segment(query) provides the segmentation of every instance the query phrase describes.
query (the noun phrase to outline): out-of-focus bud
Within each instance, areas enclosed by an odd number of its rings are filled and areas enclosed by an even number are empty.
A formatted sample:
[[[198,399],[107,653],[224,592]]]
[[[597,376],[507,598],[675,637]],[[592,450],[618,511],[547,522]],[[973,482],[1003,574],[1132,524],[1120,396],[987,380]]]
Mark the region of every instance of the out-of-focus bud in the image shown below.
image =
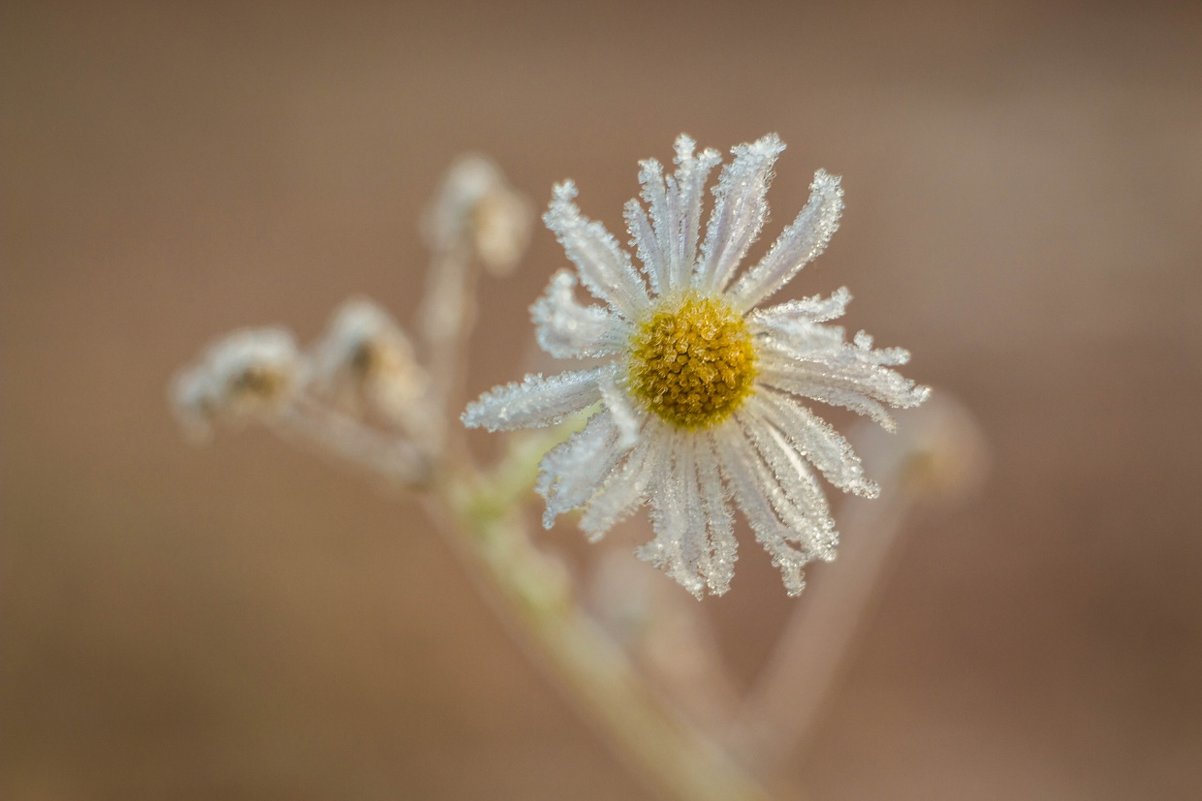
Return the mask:
[[[301,358],[291,333],[279,328],[239,329],[210,346],[197,364],[176,376],[171,389],[173,404],[179,419],[189,433],[199,438],[208,437],[214,424],[220,421],[243,421],[251,419],[268,419],[280,413],[291,401],[300,382]]]
[[[312,378],[315,386],[344,404],[355,404],[360,397],[368,398],[390,416],[409,420],[427,388],[427,376],[415,359],[413,347],[404,332],[387,313],[366,299],[353,299],[343,303],[336,312],[325,334],[315,347]]]
[[[434,252],[445,252],[466,243],[487,270],[500,276],[511,271],[524,252],[529,240],[534,215],[532,206],[527,199],[512,189],[494,163],[481,155],[466,155],[458,159],[449,169],[435,202],[428,210],[423,221],[423,232]]]

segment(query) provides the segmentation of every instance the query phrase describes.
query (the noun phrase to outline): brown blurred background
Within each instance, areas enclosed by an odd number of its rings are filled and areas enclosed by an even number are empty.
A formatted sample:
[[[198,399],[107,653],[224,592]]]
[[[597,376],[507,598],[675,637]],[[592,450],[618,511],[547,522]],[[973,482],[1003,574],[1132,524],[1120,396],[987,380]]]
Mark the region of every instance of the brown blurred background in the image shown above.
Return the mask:
[[[1,13],[3,230],[0,291],[0,798],[22,801],[109,799],[608,799],[646,796],[510,643],[449,553],[404,498],[254,430],[197,451],[183,443],[164,400],[168,376],[216,334],[243,324],[282,322],[311,338],[341,298],[365,292],[407,319],[415,308],[424,260],[416,222],[444,167],[464,149],[485,150],[541,205],[554,179],[577,178],[585,210],[616,228],[641,156],[666,157],[679,130],[722,149],[774,129],[789,143],[772,195],[778,227],[803,203],[810,174],[820,165],[845,177],[849,211],[831,250],[791,286],[794,295],[853,288],[850,324],[917,353],[910,374],[962,399],[977,415],[993,450],[989,485],[965,506],[917,516],[811,752],[796,755],[795,772],[818,799],[1191,799],[1202,793],[1202,431],[1202,4],[817,4],[439,4],[6,3]],[[472,390],[514,377],[532,340],[524,311],[563,256],[541,228],[521,274],[490,285]],[[710,604],[741,676],[750,676],[790,603],[755,548],[746,548],[733,592]]]

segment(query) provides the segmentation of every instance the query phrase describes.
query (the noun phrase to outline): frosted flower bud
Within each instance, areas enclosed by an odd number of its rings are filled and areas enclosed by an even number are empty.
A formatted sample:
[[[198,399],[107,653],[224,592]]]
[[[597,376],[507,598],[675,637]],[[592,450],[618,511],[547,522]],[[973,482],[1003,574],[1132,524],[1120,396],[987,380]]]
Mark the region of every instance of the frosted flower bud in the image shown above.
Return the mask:
[[[344,303],[336,312],[325,334],[316,347],[314,355],[313,378],[322,389],[336,394],[363,391],[377,395],[384,393],[392,402],[409,403],[424,393],[426,383],[425,373],[416,362],[412,345],[404,332],[387,313],[368,300],[353,299]]]
[[[486,268],[495,274],[506,274],[512,270],[528,244],[534,213],[529,201],[510,187],[497,167],[487,158],[477,155],[466,155],[457,160],[449,169],[437,198],[427,213],[423,226],[424,234],[435,251],[447,251],[465,240]]]
[[[237,330],[210,346],[197,364],[177,376],[172,384],[172,397],[177,414],[184,426],[195,436],[207,436],[216,422],[269,418],[276,415],[290,403],[300,382],[301,359],[291,333],[278,328]]]

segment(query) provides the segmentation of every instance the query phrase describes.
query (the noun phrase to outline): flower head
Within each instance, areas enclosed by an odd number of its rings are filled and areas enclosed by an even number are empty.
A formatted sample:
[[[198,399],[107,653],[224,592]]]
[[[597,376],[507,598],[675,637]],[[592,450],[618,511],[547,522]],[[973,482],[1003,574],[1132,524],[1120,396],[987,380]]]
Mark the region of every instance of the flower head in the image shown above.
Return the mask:
[[[577,412],[594,409],[585,427],[544,457],[537,489],[546,499],[545,525],[570,509],[583,508],[581,527],[593,539],[648,502],[655,536],[637,552],[697,596],[728,590],[736,554],[731,502],[740,509],[782,575],[789,594],[801,592],[805,563],[834,558],[838,535],[814,468],[839,489],[872,498],[878,493],[846,440],[800,401],[806,399],[843,407],[893,427],[885,407],[918,406],[929,393],[890,368],[908,362],[909,354],[898,348],[876,349],[863,331],[846,343],[843,329],[825,324],[841,316],[851,298],[847,290],[758,308],[825,248],[837,228],[843,204],[839,179],[820,170],[813,179],[809,201],[760,262],[738,276],[739,266],[767,220],[766,192],[782,142],[772,134],[732,149],[734,159],[721,170],[703,240],[699,231],[706,179],[721,160],[716,150],[696,151],[692,138],[678,137],[673,175],[650,158],[640,164],[641,199],[627,202],[624,216],[642,271],[600,223],[584,218],[574,201],[577,192],[571,181],[556,185],[545,221],[578,269],[559,271],[531,310],[540,346],[557,358],[599,358],[599,365],[550,377],[538,375],[487,392],[466,409],[464,425],[496,431],[552,425]],[[581,305],[574,296],[578,281],[602,304]]]
[[[445,251],[462,242],[468,243],[485,268],[496,274],[505,274],[513,269],[526,247],[534,214],[528,200],[510,187],[494,163],[481,155],[467,155],[459,159],[448,172],[436,201],[427,211],[423,223],[423,232],[434,251]]]
[[[237,422],[252,419],[268,419],[278,414],[290,403],[301,380],[302,358],[290,333],[280,328],[240,329],[213,343],[196,365],[178,374],[172,383],[171,392],[177,414],[187,429],[199,439],[207,436],[213,423],[219,419]]]
[[[397,403],[410,403],[424,390],[426,379],[416,360],[413,347],[405,333],[383,309],[366,299],[353,299],[343,303],[336,312],[325,334],[313,351],[313,380],[326,391],[336,394],[348,394],[358,391],[395,398]]]

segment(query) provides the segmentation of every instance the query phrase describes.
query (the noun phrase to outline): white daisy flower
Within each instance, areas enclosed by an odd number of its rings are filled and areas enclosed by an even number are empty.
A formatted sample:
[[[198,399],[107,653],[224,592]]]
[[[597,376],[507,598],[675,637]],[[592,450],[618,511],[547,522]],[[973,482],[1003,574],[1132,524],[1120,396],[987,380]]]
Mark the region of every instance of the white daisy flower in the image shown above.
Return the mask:
[[[647,502],[655,537],[637,550],[639,557],[658,566],[696,596],[728,590],[736,557],[731,501],[738,507],[780,571],[790,596],[802,591],[806,563],[834,558],[838,535],[814,468],[841,490],[872,498],[878,493],[846,440],[799,400],[806,399],[847,408],[892,428],[886,405],[901,409],[921,404],[929,392],[889,368],[906,363],[909,353],[899,348],[876,349],[863,331],[846,343],[843,328],[824,324],[841,316],[851,298],[847,290],[758,308],[825,248],[838,226],[843,203],[839,178],[820,170],[813,179],[809,201],[759,263],[737,276],[738,267],[769,216],[766,194],[782,141],[771,133],[754,143],[737,146],[719,178],[703,242],[699,234],[704,186],[721,157],[711,148],[695,153],[695,141],[682,134],[676,141],[675,173],[667,175],[655,159],[640,163],[643,206],[634,198],[625,205],[625,218],[642,272],[602,225],[583,216],[573,200],[578,193],[570,180],[555,187],[545,221],[578,269],[558,272],[532,310],[539,344],[555,358],[599,358],[599,365],[550,377],[535,374],[483,394],[461,416],[465,425],[495,431],[550,426],[591,407],[595,410],[585,427],[544,457],[537,489],[546,499],[545,525],[570,509],[583,508],[581,527],[594,540]],[[604,305],[581,305],[573,295],[578,281]]]

